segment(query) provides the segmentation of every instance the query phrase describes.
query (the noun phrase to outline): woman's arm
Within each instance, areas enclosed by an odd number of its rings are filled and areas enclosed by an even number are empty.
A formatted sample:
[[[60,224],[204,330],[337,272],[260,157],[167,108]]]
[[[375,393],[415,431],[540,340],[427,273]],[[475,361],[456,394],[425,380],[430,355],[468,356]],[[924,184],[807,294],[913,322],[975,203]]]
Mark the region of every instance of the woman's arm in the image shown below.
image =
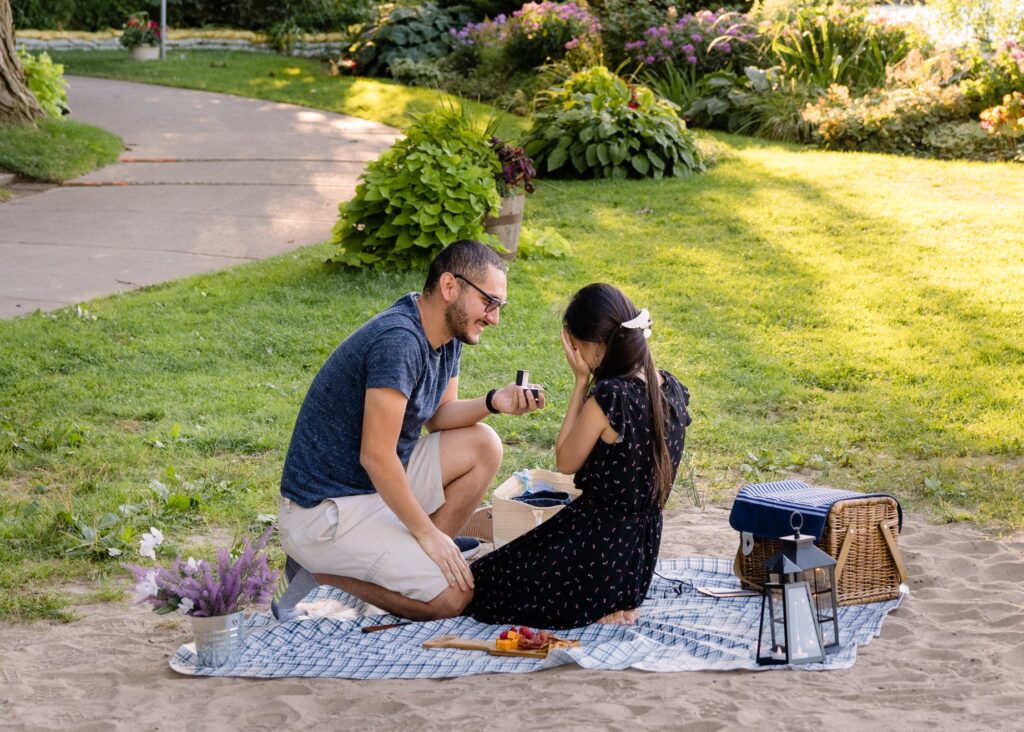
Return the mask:
[[[578,411],[572,411],[577,398],[576,391],[565,418],[556,445],[556,466],[559,473],[572,474],[580,469],[593,449],[598,439],[604,437],[607,432],[611,438],[606,442],[613,442],[618,436],[610,426],[608,419],[594,399],[588,399]]]
[[[579,351],[573,348],[568,333],[564,331],[560,335],[568,364],[574,373],[575,381],[574,389],[560,431],[556,440],[556,465],[559,472],[570,474],[575,473],[583,464],[599,438],[603,436],[610,442],[615,440],[618,436],[611,428],[607,418],[593,399],[586,400],[586,386],[591,371]]]

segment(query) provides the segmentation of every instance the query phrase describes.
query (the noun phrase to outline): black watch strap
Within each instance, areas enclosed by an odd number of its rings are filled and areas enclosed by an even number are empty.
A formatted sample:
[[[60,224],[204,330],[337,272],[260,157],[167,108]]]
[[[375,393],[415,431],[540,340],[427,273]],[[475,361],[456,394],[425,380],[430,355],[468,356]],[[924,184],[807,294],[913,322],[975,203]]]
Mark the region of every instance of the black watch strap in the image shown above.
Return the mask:
[[[494,388],[489,391],[486,395],[485,400],[485,405],[489,412],[493,414],[498,414],[501,412],[493,405],[493,398],[497,390],[498,389]]]

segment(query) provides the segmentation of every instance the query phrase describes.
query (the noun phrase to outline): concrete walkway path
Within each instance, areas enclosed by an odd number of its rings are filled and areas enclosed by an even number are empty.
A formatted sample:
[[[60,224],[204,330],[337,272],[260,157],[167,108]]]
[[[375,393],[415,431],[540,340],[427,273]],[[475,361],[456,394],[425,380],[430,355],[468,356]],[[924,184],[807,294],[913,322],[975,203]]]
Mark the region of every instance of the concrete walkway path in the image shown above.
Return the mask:
[[[0,318],[51,309],[105,295],[262,258],[328,239],[338,215],[338,203],[352,197],[359,172],[400,136],[397,130],[364,120],[286,104],[112,80],[69,77],[69,102],[74,118],[121,135],[126,147],[119,162],[48,191],[0,205]]]

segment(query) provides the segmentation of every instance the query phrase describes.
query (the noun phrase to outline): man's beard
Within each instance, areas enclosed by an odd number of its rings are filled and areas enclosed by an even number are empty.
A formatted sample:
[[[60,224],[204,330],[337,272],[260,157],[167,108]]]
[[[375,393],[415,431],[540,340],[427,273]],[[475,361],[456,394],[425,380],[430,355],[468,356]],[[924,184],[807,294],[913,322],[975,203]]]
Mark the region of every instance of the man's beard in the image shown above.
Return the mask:
[[[469,332],[470,320],[463,304],[462,295],[451,303],[445,310],[445,319],[446,325],[449,330],[456,338],[464,343],[472,345],[477,342],[471,338]]]

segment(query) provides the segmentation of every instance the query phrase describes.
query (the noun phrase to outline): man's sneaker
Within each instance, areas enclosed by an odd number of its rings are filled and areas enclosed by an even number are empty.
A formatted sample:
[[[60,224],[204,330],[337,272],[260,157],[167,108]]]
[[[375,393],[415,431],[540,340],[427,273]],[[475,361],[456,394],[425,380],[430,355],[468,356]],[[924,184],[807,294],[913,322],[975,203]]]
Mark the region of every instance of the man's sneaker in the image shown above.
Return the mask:
[[[468,560],[476,555],[479,551],[481,547],[481,542],[477,538],[466,536],[458,536],[454,538],[454,542],[461,552],[464,559]]]

